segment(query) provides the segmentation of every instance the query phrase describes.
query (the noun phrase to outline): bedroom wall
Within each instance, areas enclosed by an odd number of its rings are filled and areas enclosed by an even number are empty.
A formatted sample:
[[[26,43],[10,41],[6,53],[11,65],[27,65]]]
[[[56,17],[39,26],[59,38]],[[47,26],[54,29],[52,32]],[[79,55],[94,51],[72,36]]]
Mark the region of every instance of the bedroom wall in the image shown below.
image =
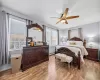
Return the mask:
[[[100,24],[99,26],[100,22],[95,22],[97,23],[85,24],[87,25],[78,26],[73,28],[67,29],[62,31],[65,36],[66,34],[68,38],[68,30],[71,30],[72,34],[73,32],[72,37],[76,36],[77,37],[78,37],[77,32],[78,34],[78,28],[82,28],[83,39],[86,39],[87,43],[87,45],[85,46],[90,47],[92,43],[92,47],[98,49],[98,45],[99,41],[98,42],[99,38],[98,35],[99,37],[99,30]]]
[[[99,49],[98,48],[99,44],[98,46],[99,40],[99,22],[95,23],[94,23],[81,26],[79,27],[82,27],[83,31],[83,38],[86,39],[87,43],[87,45],[85,46],[90,47],[92,44],[93,48]]]
[[[79,29],[72,29],[70,34],[70,38],[77,37],[79,37],[78,30]]]

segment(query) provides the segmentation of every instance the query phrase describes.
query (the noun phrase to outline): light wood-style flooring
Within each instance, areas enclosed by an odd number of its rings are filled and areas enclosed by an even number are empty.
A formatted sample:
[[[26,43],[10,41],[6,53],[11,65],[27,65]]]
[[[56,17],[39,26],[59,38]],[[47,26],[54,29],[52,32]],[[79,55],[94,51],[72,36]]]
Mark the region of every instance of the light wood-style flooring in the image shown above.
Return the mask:
[[[11,70],[9,70],[5,72],[0,73],[0,80],[100,80],[100,64],[99,62],[95,62],[90,60],[85,59],[85,65],[84,63],[81,67],[81,70],[79,70],[75,67],[71,66],[73,67],[69,68],[68,67],[67,63],[62,63],[55,59],[55,56],[50,56],[49,59],[49,61],[47,61],[38,65],[27,70],[23,72],[19,72],[15,74],[11,74]]]

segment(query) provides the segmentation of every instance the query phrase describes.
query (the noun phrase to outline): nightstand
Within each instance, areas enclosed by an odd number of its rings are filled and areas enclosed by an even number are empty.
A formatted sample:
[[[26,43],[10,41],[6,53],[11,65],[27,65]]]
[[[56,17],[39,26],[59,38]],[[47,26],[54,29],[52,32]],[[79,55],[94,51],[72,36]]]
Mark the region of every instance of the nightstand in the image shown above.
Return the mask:
[[[86,56],[86,58],[91,60],[98,61],[98,49],[86,48],[86,49],[88,52],[88,56]]]

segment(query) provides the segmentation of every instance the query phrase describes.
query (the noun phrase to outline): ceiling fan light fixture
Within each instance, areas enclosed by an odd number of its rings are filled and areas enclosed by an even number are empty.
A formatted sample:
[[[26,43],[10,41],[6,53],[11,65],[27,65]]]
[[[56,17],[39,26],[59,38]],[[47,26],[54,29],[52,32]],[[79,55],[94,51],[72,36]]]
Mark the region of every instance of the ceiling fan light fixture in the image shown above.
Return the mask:
[[[62,20],[61,23],[65,23],[65,20]]]

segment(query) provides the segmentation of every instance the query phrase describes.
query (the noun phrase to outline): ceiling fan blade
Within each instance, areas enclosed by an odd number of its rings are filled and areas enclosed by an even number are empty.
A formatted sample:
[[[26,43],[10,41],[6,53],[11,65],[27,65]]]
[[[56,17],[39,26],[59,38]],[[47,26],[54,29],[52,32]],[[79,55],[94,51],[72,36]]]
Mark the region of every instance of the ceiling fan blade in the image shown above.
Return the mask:
[[[62,17],[66,17],[68,13],[69,8],[66,8],[65,12],[64,12]]]
[[[65,24],[68,24],[67,20],[65,20]]]
[[[78,18],[80,16],[70,16],[65,19],[68,19]]]
[[[55,23],[57,24],[63,20],[61,19],[57,21],[59,22]]]

